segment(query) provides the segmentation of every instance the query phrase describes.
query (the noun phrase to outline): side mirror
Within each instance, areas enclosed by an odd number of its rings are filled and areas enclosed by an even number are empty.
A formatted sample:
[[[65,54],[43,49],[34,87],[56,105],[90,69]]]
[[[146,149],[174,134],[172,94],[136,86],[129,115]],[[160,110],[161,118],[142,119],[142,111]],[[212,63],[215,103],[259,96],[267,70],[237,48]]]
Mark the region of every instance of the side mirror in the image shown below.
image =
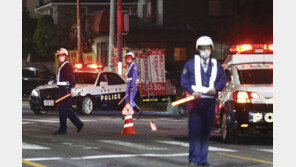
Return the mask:
[[[108,83],[106,82],[101,81],[100,84],[100,86],[108,86]]]

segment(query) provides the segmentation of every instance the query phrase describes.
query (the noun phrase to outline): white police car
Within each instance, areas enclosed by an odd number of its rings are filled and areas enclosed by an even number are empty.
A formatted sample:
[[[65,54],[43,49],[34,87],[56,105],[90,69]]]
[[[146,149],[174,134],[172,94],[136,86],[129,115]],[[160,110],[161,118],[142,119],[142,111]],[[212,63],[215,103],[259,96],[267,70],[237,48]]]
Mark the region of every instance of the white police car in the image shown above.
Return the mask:
[[[126,83],[125,79],[121,76],[114,72],[100,70],[101,66],[98,66],[94,64],[90,65],[86,65],[76,64],[74,70],[76,85],[71,91],[73,103],[72,105],[75,110],[82,114],[86,115],[90,115],[95,108],[103,106],[116,107],[119,102],[125,95],[126,87]],[[58,110],[58,105],[54,101],[59,98],[58,87],[56,84],[47,84],[39,86],[33,90],[29,99],[30,107],[34,112],[34,113],[39,115],[46,114],[49,110]],[[121,108],[124,103],[123,101]]]
[[[266,134],[272,134],[273,126],[273,44],[245,44],[243,45],[235,45],[230,48],[230,53],[222,65],[224,67],[227,80],[227,86],[218,94],[218,103],[216,107],[216,117],[215,126],[219,128],[224,142],[230,142],[237,141],[237,137],[241,134],[253,135]]]

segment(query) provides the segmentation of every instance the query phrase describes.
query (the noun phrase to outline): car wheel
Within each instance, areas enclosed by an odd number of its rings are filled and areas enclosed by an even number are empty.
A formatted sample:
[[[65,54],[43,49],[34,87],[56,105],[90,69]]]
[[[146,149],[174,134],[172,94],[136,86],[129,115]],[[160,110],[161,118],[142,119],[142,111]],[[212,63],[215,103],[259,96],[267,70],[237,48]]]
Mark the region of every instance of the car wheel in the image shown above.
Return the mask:
[[[33,110],[33,112],[37,115],[46,115],[48,111],[44,110]]]
[[[222,118],[221,129],[222,135],[222,139],[224,143],[236,143],[237,141],[237,137],[238,137],[236,133],[232,131],[229,130],[229,126],[230,126],[227,120],[227,116],[226,112],[223,112]]]
[[[93,112],[94,106],[93,99],[92,101],[91,97],[87,96],[85,98],[84,96],[81,106],[81,113],[84,115],[89,115]]]

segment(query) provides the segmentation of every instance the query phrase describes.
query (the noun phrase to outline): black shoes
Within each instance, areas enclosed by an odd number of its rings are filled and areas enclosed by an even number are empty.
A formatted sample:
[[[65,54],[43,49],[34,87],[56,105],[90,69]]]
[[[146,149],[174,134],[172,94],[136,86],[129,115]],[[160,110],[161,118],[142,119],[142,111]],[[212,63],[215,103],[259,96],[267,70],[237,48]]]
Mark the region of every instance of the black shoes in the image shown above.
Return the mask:
[[[198,163],[190,161],[188,162],[188,166],[192,167],[201,166],[210,166],[210,164],[208,163]]]
[[[56,135],[60,135],[67,134],[67,132],[65,131],[59,131],[59,130],[53,133]]]
[[[81,126],[77,128],[77,133],[79,133],[83,127],[84,125],[84,124],[83,122]]]
[[[210,166],[210,164],[208,163],[201,163],[203,164],[199,164],[199,166]]]

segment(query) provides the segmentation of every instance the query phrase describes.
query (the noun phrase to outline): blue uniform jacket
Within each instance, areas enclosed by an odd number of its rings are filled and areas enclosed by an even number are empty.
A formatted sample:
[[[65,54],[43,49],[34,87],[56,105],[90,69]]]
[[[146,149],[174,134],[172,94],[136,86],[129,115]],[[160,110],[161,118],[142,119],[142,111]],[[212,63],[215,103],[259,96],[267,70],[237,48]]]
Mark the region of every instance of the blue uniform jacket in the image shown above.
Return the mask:
[[[70,63],[66,63],[60,70],[59,82],[68,82],[68,85],[63,86],[59,85],[58,84],[59,88],[61,97],[62,96],[66,94],[70,93],[70,88],[74,88],[75,86],[75,80],[73,71],[72,67]]]
[[[192,88],[192,85],[196,85],[195,80],[195,70],[194,66],[195,62],[193,57],[192,59],[191,59],[185,64],[181,75],[181,85],[184,90],[190,94],[191,94],[194,92]],[[216,90],[216,92],[220,91],[225,87],[226,83],[225,71],[224,70],[221,64],[217,61],[217,77],[214,83],[214,86]],[[212,70],[212,65],[211,61],[209,61],[209,65],[207,70],[205,73],[201,64],[200,63],[201,69],[201,76],[202,86],[208,87],[209,86],[209,82]],[[203,94],[206,95],[208,94]]]
[[[131,68],[130,69],[130,70],[127,75],[127,79],[130,78],[133,80],[128,81],[128,88],[134,88],[138,85],[136,83],[138,75],[139,70],[138,65],[134,62]],[[131,64],[129,64],[127,69],[129,69],[129,68]]]

